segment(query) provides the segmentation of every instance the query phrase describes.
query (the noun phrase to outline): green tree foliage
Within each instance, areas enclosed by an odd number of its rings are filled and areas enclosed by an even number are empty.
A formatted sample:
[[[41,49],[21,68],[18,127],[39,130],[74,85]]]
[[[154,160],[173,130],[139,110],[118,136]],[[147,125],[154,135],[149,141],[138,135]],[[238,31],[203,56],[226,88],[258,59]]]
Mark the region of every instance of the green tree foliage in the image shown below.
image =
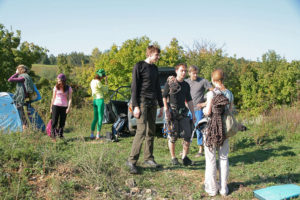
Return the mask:
[[[7,82],[7,80],[11,75],[15,73],[17,65],[24,64],[30,68],[32,64],[39,60],[41,56],[45,54],[47,50],[31,43],[26,42],[20,43],[21,37],[21,32],[17,30],[15,34],[13,31],[9,31],[0,23],[0,72],[1,76],[0,81],[0,91],[11,91],[14,85]],[[34,75],[31,71],[32,75]]]
[[[90,58],[88,58],[90,57],[83,54],[85,53],[77,52],[71,52],[71,53],[67,55],[67,60],[69,65],[73,67],[77,66],[81,66],[81,67],[85,64],[89,63]]]
[[[73,68],[72,67],[68,62],[68,58],[66,54],[59,54],[57,58],[58,73],[63,73],[67,76],[69,76],[71,73]]]
[[[101,55],[95,64],[95,70],[102,68],[105,69],[108,76],[110,89],[115,89],[122,85],[130,85],[132,78],[132,71],[133,67],[137,62],[146,58],[146,49],[149,45],[151,41],[148,37],[140,37],[142,38],[137,38],[130,40],[125,41],[119,49],[115,44],[107,51],[101,54]],[[92,77],[95,75],[93,74],[90,76]],[[92,78],[88,79],[89,82]]]
[[[243,69],[243,73],[240,78],[241,85],[241,89],[240,93],[242,98],[241,107],[242,108],[249,111],[253,113],[258,113],[270,110],[273,107],[277,105],[287,104],[291,104],[297,97],[297,81],[300,77],[300,61],[293,61],[292,63],[288,63],[285,59],[281,57],[273,51],[270,51],[262,56],[262,62],[256,62],[246,66],[246,69]]]
[[[159,66],[166,66],[173,67],[180,63],[184,63],[186,62],[185,53],[182,46],[180,46],[178,40],[175,38],[173,38],[170,43],[169,46],[165,47],[166,48],[161,51],[161,58],[158,63]]]
[[[90,62],[91,66],[93,66],[94,67],[97,60],[98,60],[102,53],[98,48],[94,48],[92,52],[92,56],[91,54],[90,59],[91,64]]]

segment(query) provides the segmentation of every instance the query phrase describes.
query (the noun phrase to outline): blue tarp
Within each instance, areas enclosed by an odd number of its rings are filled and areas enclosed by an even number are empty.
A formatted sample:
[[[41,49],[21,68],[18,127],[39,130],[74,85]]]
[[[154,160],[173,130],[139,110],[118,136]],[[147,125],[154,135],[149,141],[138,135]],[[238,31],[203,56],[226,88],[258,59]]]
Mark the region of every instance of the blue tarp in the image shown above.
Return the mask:
[[[22,125],[21,120],[19,116],[18,111],[16,107],[10,94],[6,92],[0,92],[0,131],[4,133],[15,132],[22,131]]]
[[[254,196],[257,198],[261,200],[281,200],[293,198],[298,197],[300,194],[300,186],[293,184],[287,184],[283,185],[271,186],[263,189],[259,189],[254,191]]]

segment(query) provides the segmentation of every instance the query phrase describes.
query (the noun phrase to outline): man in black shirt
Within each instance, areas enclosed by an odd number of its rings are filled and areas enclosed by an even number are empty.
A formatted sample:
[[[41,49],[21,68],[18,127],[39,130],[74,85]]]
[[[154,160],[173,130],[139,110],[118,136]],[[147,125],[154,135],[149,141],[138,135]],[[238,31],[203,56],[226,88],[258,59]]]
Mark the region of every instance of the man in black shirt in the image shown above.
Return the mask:
[[[137,163],[142,145],[142,144],[145,139],[144,156],[144,164],[151,167],[158,167],[159,165],[155,162],[153,154],[153,147],[155,130],[156,126],[155,123],[156,117],[157,101],[161,109],[160,110],[159,117],[161,117],[163,113],[163,106],[161,90],[159,83],[158,70],[157,66],[154,63],[158,61],[160,52],[160,49],[156,47],[151,45],[147,49],[146,53],[147,57],[145,61],[141,61],[137,63],[134,67],[132,74],[131,95],[132,101],[133,115],[137,120],[137,129],[136,134],[133,141],[130,155],[126,164],[130,169],[130,173],[135,174],[137,173],[136,163]]]
[[[175,143],[179,135],[184,138],[183,146],[182,161],[184,165],[192,165],[193,162],[187,157],[188,152],[189,148],[192,131],[193,124],[196,120],[195,116],[193,103],[190,92],[190,87],[188,83],[184,81],[185,76],[187,68],[185,64],[180,64],[175,67],[176,74],[176,78],[169,78],[164,88],[163,97],[163,101],[165,113],[165,117],[166,121],[171,129],[171,132],[168,136],[169,139],[168,144],[170,152],[172,159],[172,164],[177,165],[179,164],[178,160],[175,155]],[[188,110],[186,106],[186,102],[192,114],[193,123],[188,116]],[[169,97],[169,106],[167,101]]]

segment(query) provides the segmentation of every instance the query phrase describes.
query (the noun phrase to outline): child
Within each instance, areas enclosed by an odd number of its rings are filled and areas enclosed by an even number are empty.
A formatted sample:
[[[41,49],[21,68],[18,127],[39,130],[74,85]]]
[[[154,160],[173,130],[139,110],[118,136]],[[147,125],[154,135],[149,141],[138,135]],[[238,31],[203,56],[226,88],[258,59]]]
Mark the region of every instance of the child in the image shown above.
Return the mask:
[[[107,82],[107,77],[105,73],[104,69],[100,69],[96,71],[96,74],[93,80],[92,80],[90,84],[92,92],[93,102],[94,117],[93,121],[91,125],[91,139],[94,139],[94,133],[96,125],[97,123],[97,133],[96,138],[97,140],[100,139],[100,133],[102,125],[103,116],[104,112],[104,93],[108,91]],[[105,79],[105,85],[102,84],[101,81],[104,77]]]
[[[72,88],[66,84],[66,76],[62,73],[57,76],[57,82],[53,89],[53,94],[51,102],[50,111],[52,114],[51,136],[55,142],[56,135],[58,134],[60,138],[63,138],[63,130],[64,128],[67,115],[70,112],[72,100]],[[56,128],[58,121],[59,118],[59,127],[57,130]]]

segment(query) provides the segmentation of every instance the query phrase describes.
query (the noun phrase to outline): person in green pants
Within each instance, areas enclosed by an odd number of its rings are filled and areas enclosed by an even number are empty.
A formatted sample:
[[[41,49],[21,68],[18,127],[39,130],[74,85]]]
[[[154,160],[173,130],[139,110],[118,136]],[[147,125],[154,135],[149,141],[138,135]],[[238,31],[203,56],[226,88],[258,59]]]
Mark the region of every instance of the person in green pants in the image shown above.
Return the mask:
[[[96,71],[96,74],[94,78],[91,82],[90,84],[92,92],[93,102],[94,117],[91,126],[91,134],[90,138],[94,140],[94,133],[96,125],[97,123],[97,131],[96,140],[100,139],[100,133],[102,125],[103,116],[104,112],[104,95],[108,90],[108,86],[107,77],[105,73],[104,69],[100,69]],[[105,85],[102,84],[100,80],[105,79]]]

